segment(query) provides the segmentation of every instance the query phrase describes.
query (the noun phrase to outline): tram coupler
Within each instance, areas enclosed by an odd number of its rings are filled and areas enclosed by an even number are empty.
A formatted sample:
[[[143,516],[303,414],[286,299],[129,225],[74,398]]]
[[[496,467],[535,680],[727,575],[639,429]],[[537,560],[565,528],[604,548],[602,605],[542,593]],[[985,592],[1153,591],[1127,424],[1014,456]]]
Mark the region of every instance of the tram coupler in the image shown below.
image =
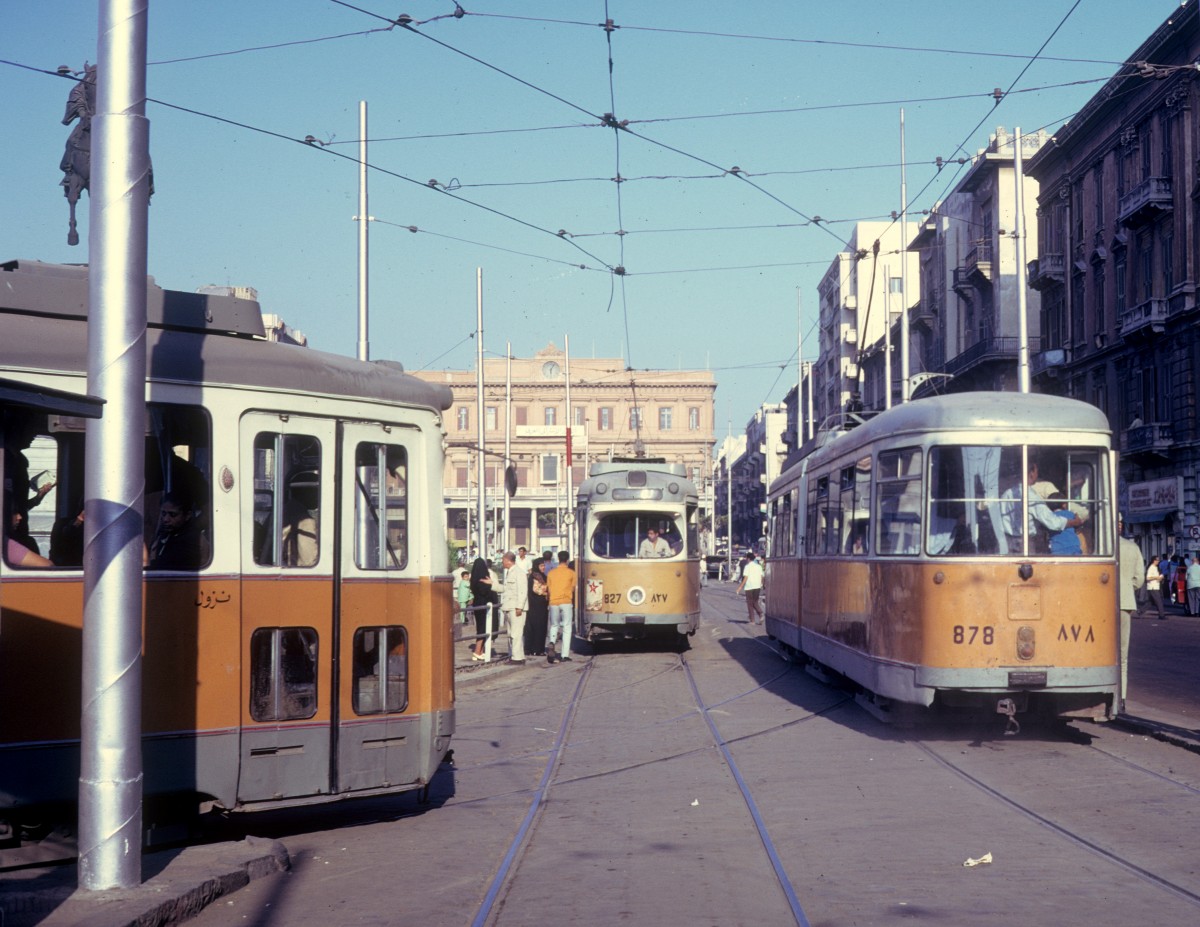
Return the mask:
[[[1017,735],[1020,731],[1020,726],[1015,716],[1017,710],[1015,701],[1010,698],[1003,698],[998,701],[996,707],[996,713],[1005,715],[1007,720],[1004,734],[1007,736]]]

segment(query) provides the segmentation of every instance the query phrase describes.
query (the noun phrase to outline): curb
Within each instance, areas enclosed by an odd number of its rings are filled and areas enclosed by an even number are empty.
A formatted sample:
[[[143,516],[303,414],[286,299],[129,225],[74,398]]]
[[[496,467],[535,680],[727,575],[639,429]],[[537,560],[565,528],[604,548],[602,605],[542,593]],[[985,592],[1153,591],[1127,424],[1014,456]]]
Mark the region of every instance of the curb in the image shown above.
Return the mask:
[[[136,888],[89,892],[75,888],[75,866],[58,870],[58,884],[35,890],[6,891],[0,905],[4,927],[33,927],[142,927],[172,924],[194,916],[215,900],[242,887],[253,880],[290,869],[290,860],[283,844],[273,840],[251,837],[239,842],[190,847],[180,851],[167,851],[144,856],[143,865],[152,869],[156,860],[164,863],[157,874]]]

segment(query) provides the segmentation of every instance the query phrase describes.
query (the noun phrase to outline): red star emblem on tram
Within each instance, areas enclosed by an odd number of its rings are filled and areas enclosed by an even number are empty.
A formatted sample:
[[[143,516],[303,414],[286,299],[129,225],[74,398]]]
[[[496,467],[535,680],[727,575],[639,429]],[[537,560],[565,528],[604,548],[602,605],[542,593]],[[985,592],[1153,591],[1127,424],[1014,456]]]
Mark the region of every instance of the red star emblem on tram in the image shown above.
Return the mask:
[[[591,580],[593,581],[589,581],[589,592],[594,594],[594,593],[598,592],[599,587],[597,581]]]

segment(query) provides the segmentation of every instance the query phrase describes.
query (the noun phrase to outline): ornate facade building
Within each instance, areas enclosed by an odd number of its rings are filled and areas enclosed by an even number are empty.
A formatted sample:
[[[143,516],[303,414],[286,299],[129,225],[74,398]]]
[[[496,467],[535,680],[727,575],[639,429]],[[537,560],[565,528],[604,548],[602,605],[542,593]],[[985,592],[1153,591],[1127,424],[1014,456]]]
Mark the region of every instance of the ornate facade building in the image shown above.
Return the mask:
[[[486,358],[484,364],[482,448],[485,460],[484,494],[487,514],[487,553],[524,546],[533,552],[570,547],[562,515],[573,507],[572,487],[584,481],[590,462],[638,452],[684,465],[699,489],[706,514],[710,511],[715,380],[710,370],[628,370],[622,358],[570,358],[570,409],[567,405],[566,355],[552,343],[529,358],[511,358],[511,375],[507,358]],[[447,536],[453,545],[465,548],[477,537],[475,523],[480,489],[477,474],[481,435],[477,399],[477,372],[473,370],[417,371],[414,376],[451,387],[454,405],[446,412],[447,452],[443,483],[447,514]],[[509,501],[508,526],[504,524],[506,430],[517,489]],[[571,431],[571,456],[567,457],[567,425]]]
[[[1200,550],[1200,312],[1197,302],[1198,249],[1197,220],[1200,209],[1200,95],[1198,3],[1178,8],[1101,90],[1025,167],[1039,182],[1040,247],[1030,267],[1030,283],[1041,290],[1042,349],[1033,362],[1034,390],[1064,394],[1092,403],[1107,414],[1121,451],[1120,504],[1148,553]]]

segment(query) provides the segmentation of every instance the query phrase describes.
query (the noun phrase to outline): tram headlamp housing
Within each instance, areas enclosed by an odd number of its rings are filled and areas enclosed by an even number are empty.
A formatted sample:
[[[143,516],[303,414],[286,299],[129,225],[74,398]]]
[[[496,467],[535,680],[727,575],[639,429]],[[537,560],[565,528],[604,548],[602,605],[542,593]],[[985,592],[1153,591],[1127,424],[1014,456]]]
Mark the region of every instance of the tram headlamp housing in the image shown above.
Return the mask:
[[[1032,660],[1035,654],[1035,632],[1033,628],[1028,626],[1022,626],[1017,633],[1017,655],[1020,660],[1024,661],[1028,661]]]
[[[606,493],[608,489],[607,483],[601,482],[595,485],[595,491],[598,495],[602,495]]]

